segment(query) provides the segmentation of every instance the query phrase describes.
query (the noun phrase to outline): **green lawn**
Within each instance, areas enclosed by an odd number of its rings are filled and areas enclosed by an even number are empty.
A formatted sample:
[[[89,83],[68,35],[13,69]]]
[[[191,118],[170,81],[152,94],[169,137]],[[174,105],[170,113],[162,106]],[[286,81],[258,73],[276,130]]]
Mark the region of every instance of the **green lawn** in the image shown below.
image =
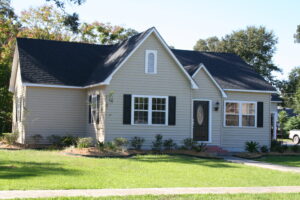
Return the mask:
[[[261,161],[277,164],[290,166],[299,167],[300,167],[300,156],[265,156],[256,160]]]
[[[194,195],[164,195],[156,196],[152,195],[142,196],[137,196],[115,197],[100,197],[96,198],[88,197],[66,197],[52,198],[30,199],[25,199],[28,200],[293,200],[300,199],[300,193],[278,194],[272,193],[270,194],[221,194],[223,195],[216,194]]]
[[[12,151],[0,150],[0,190],[10,190],[15,189],[19,190],[34,189],[74,189],[79,188],[83,189],[92,188],[138,188],[161,187],[210,187],[233,186],[273,186],[300,185],[300,174],[294,173],[280,172],[266,169],[251,167],[239,164],[229,163],[221,160],[203,159],[181,156],[154,155],[140,156],[124,159],[103,159],[76,157],[65,156],[55,151],[42,151],[30,150]]]

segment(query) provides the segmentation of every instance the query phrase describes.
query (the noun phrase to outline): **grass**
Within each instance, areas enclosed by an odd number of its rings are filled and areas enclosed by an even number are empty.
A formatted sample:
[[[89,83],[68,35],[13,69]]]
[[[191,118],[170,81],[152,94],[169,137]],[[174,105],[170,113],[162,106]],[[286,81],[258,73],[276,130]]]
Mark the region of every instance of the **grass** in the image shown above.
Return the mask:
[[[279,194],[271,193],[269,194],[214,194],[192,195],[163,195],[157,196],[151,195],[141,196],[137,196],[115,197],[99,197],[95,198],[91,197],[66,197],[50,198],[28,199],[25,200],[251,200],[291,200],[300,199],[300,193],[295,193]]]
[[[285,156],[265,156],[256,160],[266,162],[277,164],[291,166],[296,167],[300,167],[300,156],[289,156],[283,155]]]
[[[277,186],[300,185],[300,174],[294,173],[281,172],[226,162],[221,160],[207,159],[203,159],[181,156],[154,155],[140,156],[125,159],[117,158],[109,158],[103,159],[76,157],[66,156],[54,151],[48,151],[26,150],[14,151],[0,150],[0,190],[54,189],[77,189],[100,188],[138,188],[161,187],[191,187],[254,186]]]

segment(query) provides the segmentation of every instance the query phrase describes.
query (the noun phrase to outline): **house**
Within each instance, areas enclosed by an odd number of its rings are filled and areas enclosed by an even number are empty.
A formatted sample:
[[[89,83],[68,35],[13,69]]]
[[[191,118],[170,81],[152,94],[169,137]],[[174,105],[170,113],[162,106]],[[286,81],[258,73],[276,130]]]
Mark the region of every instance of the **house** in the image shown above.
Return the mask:
[[[33,136],[38,134],[43,136],[41,143],[48,143],[47,136],[52,135],[71,135],[83,137],[92,137],[100,141],[110,141],[117,137],[131,138],[137,136],[145,138],[145,148],[150,148],[155,135],[162,134],[165,139],[172,138],[178,145],[186,138],[192,138],[197,141],[232,151],[243,151],[247,140],[257,141],[261,145],[270,146],[271,136],[271,113],[275,113],[277,102],[272,102],[272,94],[276,93],[275,89],[239,57],[233,54],[170,49],[157,30],[153,27],[118,44],[112,45],[100,45],[22,38],[18,38],[13,63],[10,84],[10,91],[14,93],[13,129],[19,133],[19,143],[34,143]]]

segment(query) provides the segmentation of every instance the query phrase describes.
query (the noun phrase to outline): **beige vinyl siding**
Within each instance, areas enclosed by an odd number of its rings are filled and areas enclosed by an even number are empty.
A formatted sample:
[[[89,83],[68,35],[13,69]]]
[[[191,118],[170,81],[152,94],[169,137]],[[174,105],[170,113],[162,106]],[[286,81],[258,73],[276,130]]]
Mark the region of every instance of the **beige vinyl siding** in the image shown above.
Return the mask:
[[[150,148],[151,144],[156,134],[162,134],[165,139],[172,138],[175,142],[180,143],[185,138],[191,138],[191,88],[190,81],[184,75],[175,62],[153,34],[152,34],[127,61],[112,78],[111,84],[107,86],[105,93],[108,94],[113,91],[113,102],[107,104],[105,140],[108,141],[113,139],[116,137],[123,137],[130,138],[137,136],[145,138],[145,148]],[[141,95],[176,96],[176,126],[145,125],[123,125],[123,94]],[[157,50],[157,74],[145,74],[145,50]]]
[[[24,107],[26,107],[26,89],[22,84],[20,69],[19,65],[18,63],[17,71],[16,82],[15,86],[15,90],[13,100],[13,106],[12,121],[13,123],[12,128],[13,132],[17,132],[19,136],[18,138],[18,142],[23,143],[24,143],[25,137],[25,125],[24,127],[25,122],[24,117],[26,117],[26,113],[24,113]],[[17,98],[21,98],[23,102],[23,108],[21,108],[21,121],[16,122],[16,99],[19,99]]]
[[[254,141],[259,142],[260,145],[265,145],[270,146],[270,98],[270,94],[254,93],[245,93],[231,92],[227,92],[228,98],[224,99],[225,100],[249,101],[264,102],[264,113],[263,126],[262,128],[242,127],[224,127],[224,116],[223,119],[223,133],[221,137],[222,138],[222,142],[221,146],[226,149],[233,151],[245,151],[245,141]],[[224,110],[223,108],[223,112],[225,112]],[[223,104],[224,106],[224,101]]]
[[[222,95],[220,91],[213,82],[207,74],[202,68],[197,74],[193,77],[200,89],[196,90],[192,90],[192,98],[195,99],[211,100],[212,105],[211,118],[211,143],[208,144],[215,145],[220,145],[220,138],[222,119],[222,110],[221,106],[222,99]],[[219,106],[220,106],[218,111],[215,111],[213,108],[216,102],[219,102]]]
[[[105,135],[105,124],[106,100],[104,92],[104,86],[100,86],[102,87],[97,87],[91,88],[87,90],[86,100],[87,104],[86,109],[86,127],[87,135],[90,137],[92,137],[99,141],[104,141]],[[89,101],[89,95],[94,95],[100,95],[100,101],[99,120],[99,124],[94,123],[90,124],[88,115],[89,109],[88,103]]]
[[[37,87],[27,87],[27,105],[26,107],[27,111],[26,124],[27,128],[26,137],[26,143],[33,143],[32,136],[38,134],[42,135],[43,139],[40,143],[48,143],[47,136],[53,135],[58,135],[62,136],[65,135],[82,136],[86,136],[86,91],[78,89],[68,89]]]

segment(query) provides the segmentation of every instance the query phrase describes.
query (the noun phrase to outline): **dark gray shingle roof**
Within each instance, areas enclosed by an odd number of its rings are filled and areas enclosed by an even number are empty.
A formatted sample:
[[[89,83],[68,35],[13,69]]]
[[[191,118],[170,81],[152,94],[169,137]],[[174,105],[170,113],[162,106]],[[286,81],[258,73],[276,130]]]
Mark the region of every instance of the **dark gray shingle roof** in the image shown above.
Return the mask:
[[[116,45],[98,45],[73,42],[65,42],[35,39],[17,38],[17,46],[19,53],[22,81],[28,83],[50,84],[72,86],[85,86],[98,83],[103,82],[143,39],[153,28],[151,28],[143,32],[138,34]],[[192,51],[172,49],[172,51],[190,75],[192,75],[202,62],[216,81],[224,89],[268,90],[276,90],[239,57],[233,54],[227,53],[217,53]]]

